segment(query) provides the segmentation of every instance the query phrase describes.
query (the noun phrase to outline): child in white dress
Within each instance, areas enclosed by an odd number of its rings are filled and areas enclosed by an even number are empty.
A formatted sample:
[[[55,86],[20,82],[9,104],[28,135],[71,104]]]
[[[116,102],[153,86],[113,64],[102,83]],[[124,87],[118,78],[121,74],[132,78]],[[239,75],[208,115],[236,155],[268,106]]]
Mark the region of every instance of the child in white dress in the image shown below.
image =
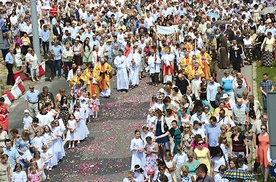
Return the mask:
[[[156,116],[154,115],[155,111],[154,113],[155,109],[154,108],[150,108],[149,111],[149,113],[147,117],[147,124],[150,129],[153,128],[154,128],[155,124]]]
[[[50,169],[54,166],[58,164],[58,162],[57,158],[58,152],[57,153],[58,148],[54,142],[54,141],[58,139],[57,138],[53,133],[48,125],[47,124],[44,128],[44,136],[46,143],[48,147],[47,146],[47,151],[49,151],[52,155],[53,153],[53,157],[52,157],[49,162],[50,168]],[[43,152],[43,147],[42,150]]]
[[[89,131],[86,124],[86,119],[88,118],[87,111],[87,105],[85,104],[81,104],[81,109],[80,107],[79,112],[80,116],[79,117],[80,119],[78,123],[77,134],[78,132],[79,141],[84,140],[87,136],[88,138],[89,132]],[[78,116],[77,110],[76,108],[75,111]],[[75,114],[76,118],[78,117]]]
[[[52,153],[51,152],[53,151],[48,150],[48,149],[47,145],[43,145],[42,148],[41,157],[44,161],[45,165],[44,166],[44,171],[47,179],[49,179],[49,175],[51,170],[52,170],[53,165],[51,161],[53,157]]]
[[[29,114],[29,110],[25,109],[27,110],[24,110],[24,115],[23,119],[24,129],[28,129],[28,128],[31,124],[33,120],[31,116]]]
[[[78,137],[77,138],[77,134],[76,130],[78,126],[77,123],[77,122],[74,115],[72,114],[71,113],[67,124],[67,130],[68,128],[66,140],[69,141],[69,145],[68,148],[71,148],[71,145],[73,149],[75,145],[75,141],[76,141]]]
[[[65,155],[65,152],[62,140],[62,137],[64,129],[61,125],[61,123],[60,125],[61,121],[63,126],[63,121],[61,120],[62,121],[58,120],[56,120],[51,122],[51,129],[53,133],[57,138],[57,139],[53,141],[53,143],[55,150],[54,150],[56,154],[57,158],[58,161],[62,159]]]
[[[31,144],[32,145],[34,146],[36,150],[41,151],[41,147],[46,144],[45,138],[43,136],[43,132],[40,130],[39,130],[35,132],[35,137],[32,139]]]

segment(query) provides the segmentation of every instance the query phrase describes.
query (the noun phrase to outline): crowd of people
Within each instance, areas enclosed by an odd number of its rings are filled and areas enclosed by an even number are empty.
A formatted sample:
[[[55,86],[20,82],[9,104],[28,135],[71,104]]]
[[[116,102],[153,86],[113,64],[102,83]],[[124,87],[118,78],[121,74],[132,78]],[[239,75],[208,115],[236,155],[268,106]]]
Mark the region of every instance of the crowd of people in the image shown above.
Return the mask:
[[[8,119],[9,110],[8,106],[4,102],[4,98],[0,97],[1,111],[1,115],[0,136],[1,146],[0,150],[2,158],[0,165],[1,169],[0,177],[1,181],[12,181],[17,182],[34,181],[40,181],[49,180],[51,171],[53,167],[57,166],[61,159],[65,156],[64,141],[68,143],[68,149],[78,147],[81,141],[88,137],[89,131],[86,124],[92,119],[98,117],[97,114],[100,103],[94,94],[91,99],[85,97],[82,91],[73,88],[69,94],[66,94],[66,90],[62,88],[58,94],[54,97],[52,93],[49,91],[48,87],[44,86],[41,92],[35,89],[33,85],[30,85],[28,90],[25,95],[25,100],[26,108],[22,117],[23,128],[22,135],[17,128],[8,130]],[[79,93],[83,94],[79,97],[78,97]],[[9,131],[11,138],[8,134]]]
[[[249,155],[257,154],[255,165],[253,171],[257,172],[258,164],[262,166],[265,181],[267,181],[268,167],[271,161],[269,157],[269,139],[267,131],[267,93],[274,90],[274,83],[268,79],[268,74],[264,74],[264,79],[260,84],[264,110],[251,93],[251,88],[246,78],[242,76],[241,67],[259,60],[267,67],[273,67],[275,46],[276,26],[274,11],[270,11],[276,4],[275,0],[202,1],[119,1],[109,0],[99,1],[90,0],[69,1],[43,0],[37,2],[40,46],[43,57],[38,57],[33,49],[33,35],[29,2],[0,1],[1,16],[0,24],[3,34],[4,47],[2,54],[8,71],[7,84],[12,86],[15,82],[13,71],[14,64],[18,71],[22,71],[34,82],[39,80],[39,67],[44,60],[46,81],[64,77],[72,88],[68,96],[63,88],[55,98],[46,86],[41,93],[31,85],[26,93],[26,109],[24,113],[24,131],[19,137],[17,129],[11,129],[12,139],[7,138],[9,108],[0,97],[0,118],[3,130],[1,133],[3,150],[6,155],[2,155],[3,177],[6,181],[12,176],[32,179],[36,181],[48,179],[51,170],[65,154],[62,140],[68,140],[68,148],[73,148],[90,133],[85,123],[98,116],[100,97],[109,98],[111,94],[110,83],[111,78],[116,75],[118,91],[127,92],[139,86],[139,81],[149,74],[155,87],[164,84],[164,88],[155,93],[152,98],[147,122],[140,131],[135,130],[135,138],[131,141],[132,162],[128,180],[144,181],[148,179],[155,181],[196,181],[212,181],[211,175],[216,181],[220,181],[226,169],[246,169]],[[224,76],[218,83],[217,72],[218,68],[225,69]],[[248,141],[252,142],[253,148],[248,145]],[[26,169],[28,175],[21,169]],[[233,72],[229,71],[232,66]]]

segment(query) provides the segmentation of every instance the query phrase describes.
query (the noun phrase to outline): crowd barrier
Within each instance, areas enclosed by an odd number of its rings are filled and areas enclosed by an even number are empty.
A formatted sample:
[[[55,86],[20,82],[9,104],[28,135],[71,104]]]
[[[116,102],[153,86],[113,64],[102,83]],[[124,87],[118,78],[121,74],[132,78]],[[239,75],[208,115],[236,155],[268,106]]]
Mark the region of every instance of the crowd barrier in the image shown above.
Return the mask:
[[[5,103],[9,105],[10,106],[14,100],[18,99],[21,95],[23,95],[26,90],[24,84],[23,80],[27,80],[28,76],[27,78],[26,74],[21,70],[14,73],[14,75],[15,83],[12,88],[8,89],[3,92],[2,93],[2,97],[4,97],[5,101]],[[39,66],[39,76],[41,76],[45,74],[45,62],[41,62],[43,63]]]

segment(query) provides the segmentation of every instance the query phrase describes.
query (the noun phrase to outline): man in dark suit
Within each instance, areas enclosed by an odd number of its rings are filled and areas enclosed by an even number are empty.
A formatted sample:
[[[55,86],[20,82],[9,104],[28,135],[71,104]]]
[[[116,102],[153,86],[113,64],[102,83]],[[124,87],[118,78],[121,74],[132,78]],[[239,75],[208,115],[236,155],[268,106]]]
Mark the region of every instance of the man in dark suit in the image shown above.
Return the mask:
[[[241,72],[241,64],[242,58],[241,60],[242,49],[240,45],[238,45],[236,40],[235,39],[231,42],[233,43],[231,47],[230,48],[230,62],[232,63],[233,67],[233,69],[239,72]]]
[[[58,39],[61,43],[62,41],[62,29],[59,22],[57,22],[56,25],[53,26],[52,30],[54,35],[57,36]]]

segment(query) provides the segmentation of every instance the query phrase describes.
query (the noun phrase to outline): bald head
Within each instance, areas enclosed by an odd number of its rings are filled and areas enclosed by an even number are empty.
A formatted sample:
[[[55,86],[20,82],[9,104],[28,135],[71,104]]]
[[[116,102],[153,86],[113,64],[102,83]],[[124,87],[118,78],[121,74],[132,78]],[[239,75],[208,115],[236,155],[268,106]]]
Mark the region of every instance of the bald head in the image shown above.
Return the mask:
[[[239,106],[242,105],[242,100],[243,99],[239,98],[237,99],[237,103]]]

